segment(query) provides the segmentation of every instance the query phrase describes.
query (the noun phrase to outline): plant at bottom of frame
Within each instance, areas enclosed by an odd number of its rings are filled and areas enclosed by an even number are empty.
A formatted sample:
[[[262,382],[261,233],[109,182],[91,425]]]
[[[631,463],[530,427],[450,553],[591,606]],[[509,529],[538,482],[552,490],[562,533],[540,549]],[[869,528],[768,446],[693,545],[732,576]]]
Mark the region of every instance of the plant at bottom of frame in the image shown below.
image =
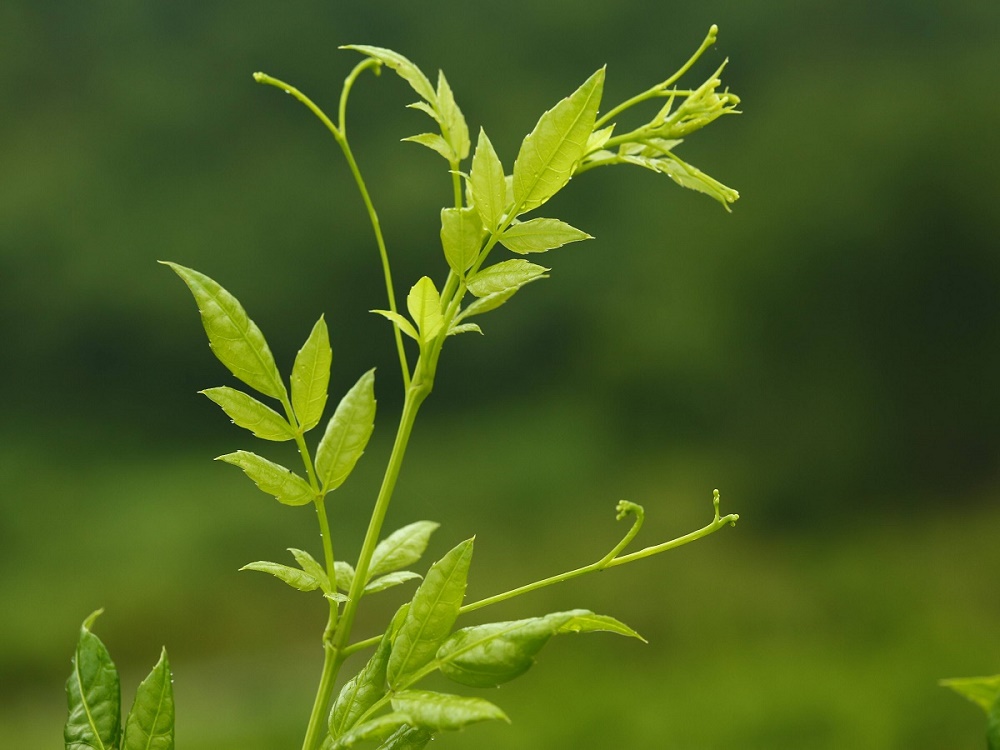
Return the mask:
[[[1000,674],[988,677],[966,678],[957,678],[942,680],[940,684],[953,690],[981,707],[987,715],[987,744],[988,750],[1000,750]]]
[[[265,441],[294,442],[303,461],[301,474],[243,449],[218,457],[242,469],[261,490],[288,506],[312,506],[317,514],[322,548],[321,560],[302,549],[289,550],[297,566],[268,561],[251,562],[243,568],[268,573],[298,590],[320,592],[329,612],[322,638],[324,662],[302,750],[337,750],[375,742],[381,750],[423,748],[434,735],[486,720],[508,720],[502,709],[482,698],[420,689],[419,682],[435,672],[466,688],[496,687],[526,672],[552,636],[601,631],[641,639],[635,631],[614,618],[581,609],[455,629],[459,616],[568,579],[646,558],[702,538],[738,520],[737,514],[720,515],[718,490],[713,494],[714,516],[710,524],[676,539],[626,553],[643,524],[644,508],[626,500],[617,504],[618,520],[633,519],[621,542],[597,561],[476,602],[462,603],[474,547],[471,538],[456,545],[421,576],[408,568],[420,560],[438,523],[418,520],[382,538],[382,531],[415,419],[433,388],[442,348],[450,336],[483,330],[472,319],[501,307],[527,285],[548,277],[550,269],[520,257],[487,264],[498,245],[519,256],[534,255],[593,237],[555,217],[531,216],[576,176],[601,166],[629,164],[665,174],[678,184],[710,195],[727,208],[739,195],[676,155],[684,139],[724,114],[735,113],[739,98],[720,87],[723,65],[697,87],[681,88],[676,83],[716,40],[714,25],[698,50],[674,75],[600,114],[605,72],[603,67],[545,113],[523,141],[509,172],[482,128],[473,151],[468,125],[443,72],[434,85],[412,61],[390,50],[371,46],[349,46],[364,56],[344,81],[336,123],[298,89],[265,74],[255,74],[256,81],[281,88],[310,109],[330,131],[343,153],[369,216],[385,280],[388,309],[373,311],[391,322],[405,392],[395,440],[357,561],[337,560],[325,498],[345,482],[368,445],[376,414],[374,370],[364,373],[338,403],[313,452],[304,437],[321,423],[326,405],[332,356],[327,324],[321,316],[296,356],[287,382],[282,376],[264,336],[237,299],[209,276],[175,263],[167,263],[192,291],[213,352],[235,377],[277,406],[228,385],[202,391],[238,425]],[[409,318],[399,310],[380,219],[347,138],[346,113],[350,92],[362,72],[394,70],[420,97],[411,107],[429,116],[436,130],[403,139],[429,148],[446,159],[454,203],[441,209],[440,241],[449,272],[440,285],[424,275],[409,289],[405,304]],[[362,598],[420,578],[420,585],[380,636],[358,641],[351,634]],[[367,663],[334,694],[339,672],[348,656],[373,647]],[[621,116],[646,102],[660,102],[655,114],[637,127],[619,126]],[[72,747],[117,748],[116,738],[92,740],[89,734]],[[69,691],[72,716],[81,713],[80,692]],[[172,748],[172,735],[148,747]]]

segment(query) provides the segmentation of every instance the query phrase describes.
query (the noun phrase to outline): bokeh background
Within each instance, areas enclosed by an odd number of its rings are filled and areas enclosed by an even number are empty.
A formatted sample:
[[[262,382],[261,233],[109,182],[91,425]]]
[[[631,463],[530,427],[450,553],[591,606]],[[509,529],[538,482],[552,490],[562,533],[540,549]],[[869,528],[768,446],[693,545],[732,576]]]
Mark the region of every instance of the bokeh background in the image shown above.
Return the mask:
[[[355,56],[337,45],[366,42],[399,49],[430,73],[443,67],[473,129],[485,125],[507,166],[540,113],[607,62],[606,102],[615,103],[672,73],[717,22],[721,40],[694,72],[699,81],[727,56],[726,83],[743,98],[745,113],[694,135],[679,153],[743,194],[730,216],[711,200],[640,169],[597,170],[572,183],[550,210],[599,238],[549,254],[552,276],[483,320],[486,336],[454,338],[446,348],[437,389],[423,411],[389,524],[441,520],[429,557],[478,533],[470,593],[475,598],[599,558],[619,537],[612,510],[619,497],[644,504],[649,518],[639,543],[662,541],[708,522],[714,486],[741,524],[676,552],[512,601],[489,614],[506,619],[580,606],[616,615],[645,634],[650,646],[599,635],[553,641],[527,676],[487,696],[509,711],[514,726],[480,726],[434,743],[441,748],[981,749],[981,712],[936,685],[938,678],[1000,672],[1000,225],[996,210],[1000,127],[1000,5],[992,0],[605,2],[566,0],[488,2],[37,2],[6,0],[0,8],[0,384],[6,397],[0,424],[0,745],[29,750],[60,747],[65,679],[80,620],[99,606],[108,610],[96,626],[124,673],[126,701],[165,643],[176,673],[179,746],[192,750],[298,748],[319,670],[324,604],[263,576],[236,572],[248,560],[285,558],[287,546],[320,550],[312,513],[267,501],[236,470],[209,459],[253,443],[196,390],[233,381],[209,353],[189,293],[156,259],[172,259],[214,276],[244,301],[286,369],[319,313],[329,320],[334,349],[333,393],[340,394],[367,368],[378,365],[379,420],[372,445],[350,482],[331,498],[338,552],[355,557],[401,402],[387,324],[364,311],[385,305],[381,277],[365,217],[334,142],[304,107],[249,77],[260,69],[294,83],[330,109]],[[446,270],[437,242],[438,211],[451,189],[438,156],[398,139],[426,128],[422,115],[403,108],[414,96],[394,75],[360,81],[349,114],[354,147],[381,210],[399,287]],[[398,590],[370,600],[357,631],[369,635],[405,594]]]

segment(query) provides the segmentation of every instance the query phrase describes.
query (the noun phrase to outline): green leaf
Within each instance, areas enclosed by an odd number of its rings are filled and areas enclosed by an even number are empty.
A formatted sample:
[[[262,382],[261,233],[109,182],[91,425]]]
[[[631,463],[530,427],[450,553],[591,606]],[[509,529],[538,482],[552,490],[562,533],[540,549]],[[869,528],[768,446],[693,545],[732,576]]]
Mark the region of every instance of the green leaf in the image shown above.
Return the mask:
[[[441,240],[447,262],[454,272],[462,277],[478,258],[486,232],[476,208],[471,206],[463,208],[446,208],[441,210]]]
[[[123,750],[174,750],[174,730],[175,712],[172,682],[172,676],[165,648],[151,673],[139,684],[134,702],[125,723]]]
[[[452,325],[449,330],[447,335],[450,336],[470,332],[474,332],[483,335],[483,332],[479,325],[472,323],[466,323],[464,324]]]
[[[987,732],[988,750],[1000,750],[1000,697],[998,697],[989,713],[988,718]]]
[[[274,576],[297,590],[306,592],[320,588],[322,582],[313,575],[300,569],[268,561],[256,561],[241,567],[240,571],[249,570],[267,573]]]
[[[65,750],[118,750],[121,733],[121,703],[120,684],[117,671],[104,644],[90,629],[93,623],[104,610],[98,610],[90,615],[83,623],[72,664],[73,670],[66,684],[69,715],[64,728]]]
[[[549,269],[522,259],[512,259],[482,269],[468,280],[467,287],[470,293],[477,297],[483,297],[496,293],[519,288],[530,282],[547,277]]]
[[[450,145],[441,135],[432,133],[424,133],[400,139],[404,142],[412,142],[426,147],[436,152],[446,159],[450,163],[455,160],[455,156]]]
[[[385,738],[411,723],[411,719],[406,713],[392,712],[368,721],[352,729],[344,734],[330,746],[330,750],[345,750],[367,740],[380,740]]]
[[[197,303],[204,328],[208,336],[211,349],[219,360],[240,380],[263,394],[281,400],[287,397],[287,392],[279,374],[274,358],[261,331],[249,317],[237,299],[209,277],[194,270],[174,263],[164,262],[186,283]]]
[[[431,732],[419,727],[402,727],[384,743],[377,748],[377,750],[423,750],[429,743],[433,736]]]
[[[432,566],[412,599],[410,608],[395,640],[388,664],[388,682],[395,690],[406,686],[407,680],[431,660],[440,645],[447,637],[457,617],[465,591],[467,577],[473,551],[473,539],[459,544]]]
[[[313,328],[305,343],[296,356],[291,377],[291,395],[293,410],[303,432],[310,430],[319,423],[326,405],[332,359],[332,354],[327,326],[322,315]]]
[[[350,590],[355,573],[354,567],[345,561],[335,561],[335,572],[337,588],[346,592]]]
[[[739,193],[735,190],[714,179],[697,168],[681,160],[672,154],[655,157],[649,156],[625,156],[621,157],[623,161],[634,163],[662,174],[666,174],[680,186],[707,194],[721,203],[730,212],[729,205],[739,199]]]
[[[405,570],[403,571],[396,571],[374,579],[365,586],[364,593],[367,594],[376,593],[414,579],[421,579],[420,575],[414,572]]]
[[[603,149],[613,133],[615,125],[613,124],[602,129],[592,132],[588,139],[586,147],[586,153],[589,154]]]
[[[986,677],[960,678],[942,680],[940,684],[953,690],[982,708],[988,714],[1000,697],[1000,675]]]
[[[455,322],[457,323],[466,318],[492,311],[502,305],[507,301],[517,292],[520,287],[513,287],[505,290],[489,294],[476,300],[470,304],[456,317]]]
[[[295,435],[294,431],[286,419],[270,408],[247,394],[226,386],[204,389],[200,392],[220,406],[235,424],[252,432],[256,437],[273,441],[285,441],[294,439]]]
[[[511,225],[503,234],[500,240],[502,244],[512,251],[519,254],[544,252],[570,243],[594,238],[592,236],[559,220],[543,218],[537,218],[528,221]]]
[[[345,481],[364,452],[374,428],[376,405],[374,394],[374,369],[365,372],[341,400],[327,426],[316,453],[315,467],[324,491],[329,492],[337,488]]]
[[[331,593],[334,589],[330,582],[326,571],[322,565],[306,551],[295,548],[288,548],[288,551],[291,553],[302,570],[317,580],[324,592]]]
[[[579,162],[585,156],[588,141],[593,130],[603,91],[604,68],[596,72],[573,93],[542,115],[532,132],[524,139],[513,168],[513,199],[518,214],[529,211],[543,204],[567,184]]]
[[[472,202],[479,214],[483,224],[489,231],[494,231],[500,224],[507,208],[507,192],[503,166],[490,140],[483,129],[480,129],[476,150],[473,157],[469,182],[473,198]]]
[[[428,521],[419,521],[400,528],[378,543],[373,553],[368,576],[369,580],[377,576],[411,565],[419,560],[424,553],[432,534],[439,528],[440,524]]]
[[[436,108],[439,115],[443,133],[453,152],[457,161],[462,161],[468,156],[470,148],[470,140],[468,127],[463,114],[455,101],[452,90],[445,77],[443,71],[439,71]]]
[[[395,324],[406,335],[419,342],[420,338],[418,332],[408,320],[400,314],[386,310],[370,310],[370,312],[378,314],[386,318]]]
[[[597,615],[587,610],[572,610],[539,617],[514,621],[493,623],[465,628],[455,632],[440,647],[436,655],[442,674],[461,684],[477,687],[494,687],[520,676],[534,664],[534,658],[553,635],[570,632],[586,632],[602,630],[642,639],[636,632],[613,618]]]
[[[411,289],[407,298],[407,305],[411,318],[416,322],[420,335],[419,341],[427,342],[435,337],[443,325],[440,295],[433,282],[429,277],[423,276]]]
[[[307,482],[299,476],[282,466],[261,457],[251,452],[240,450],[215,459],[240,467],[260,490],[274,497],[281,503],[292,506],[306,505],[316,499],[316,494]]]
[[[396,72],[400,76],[409,83],[416,93],[432,105],[436,104],[436,96],[433,88],[429,81],[416,65],[400,54],[388,49],[374,46],[362,45],[345,45],[340,48],[354,50],[377,60]]]
[[[410,715],[415,724],[433,732],[458,730],[470,724],[487,720],[501,720],[509,723],[509,719],[502,710],[490,702],[480,699],[427,691],[404,691],[395,695],[391,701],[393,709]]]
[[[439,114],[432,105],[425,101],[418,101],[405,106],[408,108],[414,109],[423,112],[440,124],[441,118]]]

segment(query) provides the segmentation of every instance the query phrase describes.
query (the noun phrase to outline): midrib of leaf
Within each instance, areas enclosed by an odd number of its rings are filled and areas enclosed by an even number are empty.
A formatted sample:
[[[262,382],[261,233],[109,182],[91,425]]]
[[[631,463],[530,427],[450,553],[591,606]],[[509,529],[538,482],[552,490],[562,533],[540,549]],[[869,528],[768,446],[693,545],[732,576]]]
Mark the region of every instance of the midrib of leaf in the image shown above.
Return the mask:
[[[349,431],[350,433],[349,425],[353,423],[353,419],[347,420],[347,427],[342,432],[341,438],[337,441],[336,448],[336,452],[332,454],[338,458],[341,456]],[[352,405],[349,410],[349,415],[352,419],[355,416],[358,405]],[[335,478],[328,478],[330,479],[325,478],[324,485],[324,491],[326,485]]]
[[[447,663],[479,646],[492,640],[508,634],[523,626],[523,624],[513,624],[504,630],[496,631],[490,635],[483,637],[460,649],[453,651],[444,659],[435,660],[438,664]]]
[[[94,734],[94,736],[100,747],[94,750],[106,750],[106,746],[104,745],[90,710],[90,708],[83,685],[79,664],[79,657],[78,655],[74,665],[74,670],[77,680],[78,688],[80,689],[81,701],[85,711],[89,725]]]
[[[415,644],[419,642],[430,619],[429,616],[421,625],[418,631],[418,637],[413,639],[406,653],[406,658],[402,661],[405,665],[412,655]],[[432,611],[440,601],[447,586],[441,586],[441,592],[434,600],[434,607],[432,607]],[[455,565],[446,580],[446,584],[450,583],[459,565]],[[404,689],[415,682],[415,679],[412,679],[403,685],[400,689]],[[423,670],[416,672],[415,675],[419,675]]]
[[[149,750],[152,745],[153,738],[153,732],[157,726],[157,721],[161,713],[165,696],[169,683],[165,680],[161,687],[160,695],[158,703],[157,710],[152,723],[149,734],[147,735],[146,750]],[[169,680],[169,676],[166,676],[166,680]]]

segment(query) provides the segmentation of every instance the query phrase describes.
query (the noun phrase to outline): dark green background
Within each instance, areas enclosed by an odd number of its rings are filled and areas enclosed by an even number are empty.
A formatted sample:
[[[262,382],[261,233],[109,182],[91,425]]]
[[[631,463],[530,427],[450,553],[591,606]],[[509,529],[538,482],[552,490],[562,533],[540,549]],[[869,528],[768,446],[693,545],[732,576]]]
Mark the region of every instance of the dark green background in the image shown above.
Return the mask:
[[[233,381],[208,351],[189,293],[156,259],[171,259],[213,275],[245,303],[286,369],[319,313],[327,315],[334,347],[334,394],[342,393],[366,368],[378,365],[379,418],[373,443],[355,476],[331,500],[339,553],[355,556],[401,401],[387,324],[363,311],[386,304],[370,230],[334,142],[304,107],[250,79],[258,69],[293,82],[330,110],[355,56],[336,46],[362,42],[397,48],[431,73],[443,67],[474,131],[484,124],[507,167],[539,114],[606,62],[611,105],[667,76],[715,23],[721,39],[694,74],[703,78],[727,55],[725,81],[743,100],[744,113],[694,135],[679,153],[743,194],[733,213],[654,174],[622,168],[589,172],[554,200],[549,211],[598,237],[547,256],[553,275],[483,320],[486,336],[450,340],[435,393],[424,408],[389,524],[427,518],[443,522],[430,555],[478,533],[469,595],[475,598],[599,558],[618,539],[612,509],[621,496],[647,506],[643,543],[660,541],[708,522],[712,487],[743,521],[694,547],[510,602],[491,613],[502,619],[583,606],[620,617],[651,639],[649,647],[599,635],[553,641],[535,671],[488,697],[509,711],[514,726],[476,727],[434,743],[442,748],[760,748],[962,750],[982,747],[982,715],[936,685],[937,678],[1000,672],[1000,264],[996,178],[1000,147],[1000,5],[990,0],[657,3],[646,0],[479,3],[7,1],[0,9],[0,383],[6,398],[0,428],[0,740],[6,748],[58,748],[64,709],[62,688],[79,623],[95,607],[108,608],[97,626],[125,674],[127,697],[165,642],[175,668],[180,746],[193,750],[298,748],[318,673],[323,603],[236,568],[252,559],[283,559],[288,546],[319,547],[310,511],[277,506],[212,456],[255,445],[195,390]],[[400,289],[424,273],[443,278],[437,211],[451,196],[443,160],[399,139],[426,128],[422,115],[402,109],[414,96],[394,75],[359,82],[350,113],[352,141],[381,211]],[[383,593],[360,617],[358,633],[373,633],[402,593]]]

